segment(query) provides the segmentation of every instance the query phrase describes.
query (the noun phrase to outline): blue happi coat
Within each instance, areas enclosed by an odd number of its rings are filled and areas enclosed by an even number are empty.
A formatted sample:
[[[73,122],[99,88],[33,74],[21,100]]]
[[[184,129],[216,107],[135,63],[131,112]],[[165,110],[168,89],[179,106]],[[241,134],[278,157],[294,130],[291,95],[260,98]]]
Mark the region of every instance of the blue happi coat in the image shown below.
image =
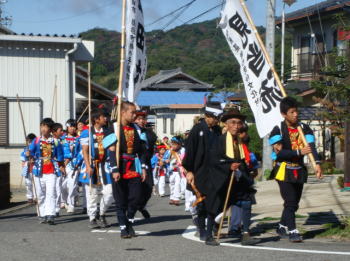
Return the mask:
[[[37,176],[41,176],[42,174],[42,165],[43,163],[42,152],[40,148],[40,142],[42,138],[40,137],[36,137],[29,146],[30,155],[34,158],[33,175]],[[56,176],[61,176],[61,172],[59,169],[59,162],[63,162],[64,158],[63,157],[63,150],[62,146],[60,142],[55,142],[53,137],[49,137],[47,141],[48,142],[52,144],[53,148],[51,158],[51,162],[53,163],[55,171]]]
[[[102,181],[105,185],[108,184],[112,184],[112,173],[108,154],[107,147],[109,147],[104,145],[104,158],[101,163],[102,177]],[[90,144],[93,145],[89,148],[90,150],[92,161],[91,166],[93,170],[97,169],[93,161],[98,159],[98,143],[96,137],[95,129],[92,128]],[[90,184],[90,179],[92,184],[96,184],[97,180],[96,173],[90,178],[90,175],[86,173],[86,165],[84,160],[82,160],[80,172],[79,177],[79,182],[86,184]],[[89,130],[83,130],[79,138],[80,142],[80,149],[79,153],[83,158],[82,147],[84,145],[89,145]],[[107,129],[108,128],[103,128],[104,141],[109,140],[112,136],[116,136]]]
[[[66,167],[72,170],[80,168],[83,161],[82,149],[80,143],[80,137],[73,137],[73,140],[69,139],[72,138],[67,136],[69,135],[64,135],[62,138],[63,144],[64,160],[68,159],[70,160]]]

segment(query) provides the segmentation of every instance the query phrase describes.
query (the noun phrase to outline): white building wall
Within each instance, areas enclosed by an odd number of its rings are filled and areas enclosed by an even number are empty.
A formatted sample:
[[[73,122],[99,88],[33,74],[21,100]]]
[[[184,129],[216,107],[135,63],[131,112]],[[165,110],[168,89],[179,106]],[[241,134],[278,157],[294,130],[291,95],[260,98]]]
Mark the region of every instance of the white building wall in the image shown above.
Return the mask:
[[[156,124],[156,132],[157,136],[161,139],[166,136],[170,138],[175,135],[179,133],[183,133],[187,130],[189,130],[193,127],[194,119],[195,117],[200,115],[200,113],[201,113],[199,109],[178,109],[163,114],[161,113],[157,113]],[[163,120],[164,116],[167,120],[167,128],[165,134],[163,131]],[[172,116],[174,119],[174,134],[171,133],[171,120]]]
[[[15,98],[17,94],[21,98],[38,98],[29,102],[23,100],[21,103],[25,124],[27,134],[32,132],[39,136],[39,125],[42,118],[51,117],[52,105],[54,99],[55,81],[57,75],[57,111],[54,105],[52,118],[56,121],[63,123],[73,114],[72,109],[72,101],[74,98],[69,92],[69,85],[73,85],[67,79],[68,75],[67,68],[68,64],[65,60],[65,55],[68,50],[73,48],[73,44],[34,43],[26,42],[0,41],[0,95],[9,98]],[[10,182],[11,186],[19,186],[21,178],[21,170],[20,153],[24,148],[12,147],[11,146],[25,143],[22,123],[17,103],[15,99],[11,99],[8,106],[9,142],[10,147],[0,147],[0,162],[10,162]],[[68,96],[72,100],[67,100]]]
[[[299,54],[301,53],[300,44],[301,38],[305,36],[311,35],[311,29],[312,27],[312,31],[315,35],[318,34],[322,35],[322,31],[323,32],[326,45],[327,52],[331,52],[334,47],[333,45],[335,27],[334,29],[333,25],[335,22],[334,20],[327,18],[323,18],[322,23],[322,30],[318,19],[317,22],[311,22],[311,28],[310,27],[309,23],[306,23],[300,26],[294,28],[293,33],[292,56],[291,63],[292,61],[292,68],[295,68],[292,72],[292,77],[298,73],[299,59]]]
[[[43,117],[51,117],[52,111],[52,103],[54,102],[55,84],[55,79],[57,76],[57,95],[55,101],[57,98],[57,116],[56,113],[56,108],[54,107],[53,119],[59,122],[63,122],[72,115],[68,108],[71,108],[73,97],[68,101],[66,97],[70,97],[69,92],[69,81],[67,81],[67,68],[68,64],[65,60],[65,53],[72,48],[73,44],[58,44],[38,43],[18,42],[0,41],[0,95],[7,97],[16,97],[17,93],[21,97],[40,97],[43,102]],[[29,112],[24,112],[27,117]]]

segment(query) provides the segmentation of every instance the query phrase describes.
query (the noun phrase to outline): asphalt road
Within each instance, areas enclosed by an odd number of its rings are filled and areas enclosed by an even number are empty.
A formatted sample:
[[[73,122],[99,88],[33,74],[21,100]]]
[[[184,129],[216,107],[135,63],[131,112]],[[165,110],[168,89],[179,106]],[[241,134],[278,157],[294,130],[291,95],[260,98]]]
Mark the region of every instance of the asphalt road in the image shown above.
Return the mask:
[[[113,208],[109,212],[107,218],[112,226],[108,229],[91,231],[88,227],[88,220],[86,216],[78,214],[72,215],[66,215],[64,209],[54,226],[38,223],[34,207],[27,208],[5,215],[0,216],[0,260],[96,260],[223,260],[266,260],[270,261],[277,260],[313,260],[318,261],[341,260],[350,260],[350,242],[319,242],[314,239],[306,240],[301,244],[292,244],[285,240],[278,240],[275,234],[265,235],[261,238],[262,242],[253,248],[242,248],[237,241],[227,239],[223,240],[224,244],[218,247],[207,246],[201,242],[197,242],[193,235],[192,223],[189,215],[184,212],[184,206],[169,206],[167,198],[153,197],[149,204],[149,209],[152,216],[150,220],[139,219],[135,225],[135,230],[141,234],[137,238],[129,239],[120,239],[119,230]]]

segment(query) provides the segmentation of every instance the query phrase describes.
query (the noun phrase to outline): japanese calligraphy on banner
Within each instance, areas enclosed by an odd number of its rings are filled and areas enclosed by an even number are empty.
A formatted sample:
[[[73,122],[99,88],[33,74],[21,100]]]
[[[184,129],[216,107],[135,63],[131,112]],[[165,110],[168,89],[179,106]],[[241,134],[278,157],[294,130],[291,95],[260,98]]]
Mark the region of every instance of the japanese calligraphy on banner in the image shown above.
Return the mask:
[[[240,65],[240,69],[245,88],[247,98],[254,115],[259,136],[263,137],[270,133],[275,126],[280,124],[283,119],[280,112],[279,104],[283,97],[269,64],[259,44],[257,37],[239,0],[227,0],[223,10],[220,25],[227,40],[231,50]]]
[[[141,85],[143,80],[145,79],[147,68],[146,45],[143,10],[141,4],[141,0],[127,0],[126,19],[126,38],[124,71],[123,84],[123,95],[128,101],[133,102],[135,101],[137,96],[141,89]]]

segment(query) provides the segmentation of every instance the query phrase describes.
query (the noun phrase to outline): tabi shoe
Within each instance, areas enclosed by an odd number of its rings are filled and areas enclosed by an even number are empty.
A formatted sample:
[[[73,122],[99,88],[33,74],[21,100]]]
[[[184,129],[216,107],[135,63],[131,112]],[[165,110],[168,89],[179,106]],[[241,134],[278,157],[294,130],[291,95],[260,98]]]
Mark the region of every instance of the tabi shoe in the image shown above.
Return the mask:
[[[276,230],[276,232],[280,238],[289,238],[289,234],[288,227],[286,226],[282,226],[284,225],[279,224],[279,226]]]
[[[210,236],[206,238],[205,243],[206,245],[213,246],[219,246],[220,244],[218,241],[211,236]]]
[[[199,229],[199,239],[202,241],[206,241],[207,240],[206,231],[205,229]]]
[[[140,211],[144,218],[145,219],[149,219],[151,216],[147,209],[143,208],[145,209],[141,209]]]
[[[59,212],[56,212],[56,217],[59,217],[60,216]]]
[[[298,230],[296,229],[294,230],[289,232],[289,241],[293,243],[299,243],[303,242],[302,236],[300,235]]]
[[[105,228],[109,227],[109,224],[107,223],[106,216],[104,215],[100,215],[99,221],[100,225],[101,228]]]
[[[178,206],[180,206],[180,201],[178,200],[173,200],[173,205]]]
[[[68,206],[67,211],[67,213],[72,214],[74,213],[74,207],[70,206]]]
[[[95,229],[100,228],[100,227],[97,222],[96,219],[94,219],[90,221],[89,226],[90,229]]]
[[[53,216],[48,216],[47,221],[48,224],[51,225],[55,225],[55,217]]]
[[[137,235],[135,231],[132,226],[132,223],[128,222],[130,223],[128,223],[126,228],[128,233],[130,237],[137,237]]]
[[[121,228],[121,232],[120,237],[123,239],[128,239],[132,237],[130,236],[127,228],[126,227],[122,229]]]
[[[241,238],[242,236],[242,234],[240,230],[232,230],[228,231],[227,237],[232,238]]]
[[[244,232],[242,236],[241,245],[247,246],[248,245],[254,245],[260,242],[260,240],[252,237],[250,236],[249,232]]]
[[[46,224],[47,222],[47,217],[46,216],[44,217],[39,217],[39,223],[42,224]]]

